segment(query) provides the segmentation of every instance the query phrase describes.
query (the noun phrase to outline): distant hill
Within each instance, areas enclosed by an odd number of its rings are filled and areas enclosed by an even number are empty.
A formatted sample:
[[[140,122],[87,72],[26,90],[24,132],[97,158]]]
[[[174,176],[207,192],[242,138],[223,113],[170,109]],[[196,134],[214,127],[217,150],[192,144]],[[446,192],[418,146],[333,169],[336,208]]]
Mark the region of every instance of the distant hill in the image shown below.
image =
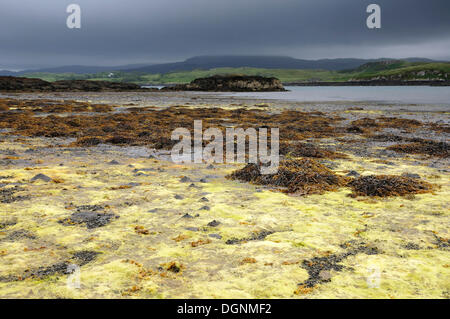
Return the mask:
[[[18,73],[13,71],[5,70],[0,70],[0,76],[14,76],[18,75]]]
[[[249,68],[272,69],[319,70],[337,71],[348,70],[352,70],[364,64],[392,59],[385,58],[375,59],[358,59],[352,58],[330,59],[312,60],[296,59],[291,57],[279,56],[196,56],[181,62],[158,64],[134,64],[118,66],[93,66],[73,65],[35,69],[29,69],[17,72],[5,70],[0,70],[0,75],[7,76],[21,76],[27,74],[36,74],[40,73],[53,74],[74,74],[78,75],[89,74],[95,74],[115,71],[128,72],[135,72],[143,74],[164,74],[172,72],[178,72],[198,70],[208,70],[218,68],[240,68],[244,67]],[[432,60],[421,58],[408,58],[401,61],[410,62],[433,62]]]
[[[357,68],[357,69],[350,71],[353,80],[403,80],[401,81],[410,80],[435,80],[450,81],[450,63],[435,63],[437,62],[429,63],[411,62],[395,60],[387,61],[372,63],[368,63]]]
[[[353,69],[367,63],[393,59],[360,59],[350,58],[332,59],[310,60],[296,59],[291,57],[277,56],[199,56],[188,59],[182,62],[159,64],[137,68],[123,69],[122,72],[135,72],[151,74],[163,74],[171,72],[189,71],[196,70],[207,70],[215,68],[238,68],[242,67],[271,69],[280,69],[327,70],[333,71]],[[433,60],[418,58],[403,59],[406,61],[430,62]]]

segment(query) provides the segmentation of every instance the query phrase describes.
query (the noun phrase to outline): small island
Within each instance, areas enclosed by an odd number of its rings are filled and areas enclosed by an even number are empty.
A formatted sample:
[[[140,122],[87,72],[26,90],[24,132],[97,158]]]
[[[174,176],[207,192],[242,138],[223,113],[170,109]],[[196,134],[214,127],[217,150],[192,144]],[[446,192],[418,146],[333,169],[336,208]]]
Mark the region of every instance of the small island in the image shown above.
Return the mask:
[[[170,87],[165,87],[161,90],[178,91],[199,91],[222,92],[259,92],[282,91],[286,91],[283,86],[280,80],[274,77],[253,76],[237,75],[214,75],[214,76],[196,79],[188,84],[181,84]]]

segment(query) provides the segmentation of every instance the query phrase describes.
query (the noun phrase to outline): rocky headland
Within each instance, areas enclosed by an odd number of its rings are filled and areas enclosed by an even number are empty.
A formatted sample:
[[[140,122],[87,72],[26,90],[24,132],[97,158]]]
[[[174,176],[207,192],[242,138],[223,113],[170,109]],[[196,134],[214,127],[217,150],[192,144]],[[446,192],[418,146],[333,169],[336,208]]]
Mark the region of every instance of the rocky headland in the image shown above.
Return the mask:
[[[171,87],[166,87],[162,90],[179,91],[194,91],[227,92],[252,92],[285,91],[285,90],[281,81],[273,77],[269,78],[260,76],[227,75],[226,75],[216,75],[211,77],[199,78],[188,84],[182,84]]]
[[[0,76],[0,91],[27,92],[62,92],[73,91],[96,92],[111,91],[115,92],[124,91],[131,91],[150,90],[148,89],[142,89],[139,85],[131,83],[124,83],[104,81],[74,80],[65,80],[50,82],[35,78],[30,78],[7,76]]]

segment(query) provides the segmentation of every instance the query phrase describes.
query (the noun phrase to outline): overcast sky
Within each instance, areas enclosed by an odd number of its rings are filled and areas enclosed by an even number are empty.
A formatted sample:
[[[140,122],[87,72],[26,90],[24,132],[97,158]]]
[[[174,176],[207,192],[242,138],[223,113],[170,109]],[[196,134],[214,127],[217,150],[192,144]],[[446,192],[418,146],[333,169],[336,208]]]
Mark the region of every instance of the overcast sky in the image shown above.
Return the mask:
[[[272,55],[283,55],[309,59],[345,57],[373,58],[380,57],[424,57],[450,60],[450,0],[186,0],[0,0],[0,68],[80,64],[89,65],[115,65],[148,62],[166,62],[182,60],[195,55],[257,54]],[[378,3],[382,9],[382,29],[370,31],[366,26],[366,6],[372,3]],[[66,7],[72,3],[80,4],[82,10],[81,29],[68,29],[66,25]]]

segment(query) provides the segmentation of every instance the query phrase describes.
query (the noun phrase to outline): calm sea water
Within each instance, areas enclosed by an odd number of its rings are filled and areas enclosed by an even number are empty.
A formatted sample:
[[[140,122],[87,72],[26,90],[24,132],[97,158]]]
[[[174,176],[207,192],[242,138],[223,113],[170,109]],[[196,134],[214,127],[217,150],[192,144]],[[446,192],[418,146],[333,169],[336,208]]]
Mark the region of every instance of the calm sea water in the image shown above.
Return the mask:
[[[285,87],[290,92],[249,92],[225,94],[238,97],[250,97],[264,99],[270,99],[296,101],[303,102],[336,101],[368,101],[407,104],[431,104],[446,105],[450,107],[450,87],[405,86],[385,87],[380,86],[376,87],[294,87]]]

